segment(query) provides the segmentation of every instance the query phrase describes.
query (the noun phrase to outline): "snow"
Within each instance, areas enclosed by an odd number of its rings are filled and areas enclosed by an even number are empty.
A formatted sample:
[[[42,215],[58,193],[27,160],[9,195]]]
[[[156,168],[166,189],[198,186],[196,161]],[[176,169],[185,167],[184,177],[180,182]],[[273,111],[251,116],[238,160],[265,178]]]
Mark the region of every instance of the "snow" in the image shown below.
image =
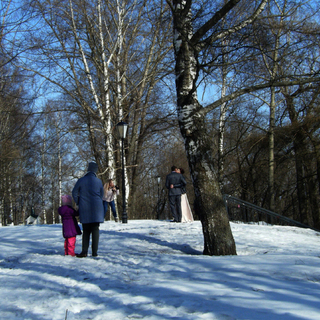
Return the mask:
[[[99,257],[89,257],[81,259],[64,255],[61,225],[10,226],[0,228],[0,319],[60,320],[91,319],[97,320],[150,319],[217,319],[221,320],[240,319],[285,320],[320,319],[320,233],[307,229],[280,226],[231,224],[237,247],[238,256],[202,256],[203,236],[200,222],[178,224],[165,221],[143,220],[129,220],[127,224],[107,222],[100,225]],[[76,252],[81,252],[81,235],[77,239]]]

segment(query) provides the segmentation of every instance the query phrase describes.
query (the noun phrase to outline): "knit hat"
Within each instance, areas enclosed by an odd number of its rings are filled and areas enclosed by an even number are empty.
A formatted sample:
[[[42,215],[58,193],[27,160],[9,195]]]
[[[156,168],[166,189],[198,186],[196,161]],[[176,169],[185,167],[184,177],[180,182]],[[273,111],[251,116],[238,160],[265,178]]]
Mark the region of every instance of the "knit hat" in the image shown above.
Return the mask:
[[[62,205],[67,205],[72,206],[72,197],[69,195],[63,195],[62,197],[61,195]]]
[[[97,173],[98,169],[98,167],[97,163],[93,162],[90,162],[88,166],[88,171],[95,172],[93,173]]]

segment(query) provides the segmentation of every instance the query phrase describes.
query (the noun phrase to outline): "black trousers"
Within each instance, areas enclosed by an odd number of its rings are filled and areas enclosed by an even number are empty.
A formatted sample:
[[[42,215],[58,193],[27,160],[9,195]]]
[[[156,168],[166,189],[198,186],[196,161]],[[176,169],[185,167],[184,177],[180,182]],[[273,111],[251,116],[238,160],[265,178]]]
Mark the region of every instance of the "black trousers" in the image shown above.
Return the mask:
[[[181,194],[179,195],[175,195],[169,196],[169,201],[171,212],[173,216],[173,219],[178,222],[181,222],[182,215],[181,206]]]
[[[89,244],[90,240],[90,236],[92,233],[92,256],[96,256],[98,251],[99,235],[99,227],[100,223],[85,223],[87,224],[82,224],[83,229],[82,242],[82,253],[88,253]]]

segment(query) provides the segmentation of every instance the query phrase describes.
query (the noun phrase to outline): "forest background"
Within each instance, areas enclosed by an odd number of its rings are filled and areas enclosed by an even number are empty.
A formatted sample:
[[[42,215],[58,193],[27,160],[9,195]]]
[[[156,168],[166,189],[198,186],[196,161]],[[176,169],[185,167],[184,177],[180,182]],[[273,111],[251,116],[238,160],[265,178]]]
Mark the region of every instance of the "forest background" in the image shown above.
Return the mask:
[[[115,127],[120,120],[128,123],[128,134],[125,140],[125,173],[128,219],[170,219],[164,182],[173,164],[186,169],[188,196],[196,218],[201,220],[205,239],[205,254],[236,254],[221,194],[232,195],[311,226],[320,229],[319,195],[320,191],[319,98],[320,8],[318,1],[266,0],[234,0],[226,1],[186,0],[93,0],[0,0],[0,22],[0,216],[2,226],[23,224],[30,214],[39,215],[44,223],[59,223],[58,210],[61,194],[70,193],[76,180],[85,173],[89,160],[99,164],[99,177],[105,182],[112,177],[121,188],[121,146]],[[121,195],[118,199],[118,212],[122,212]]]

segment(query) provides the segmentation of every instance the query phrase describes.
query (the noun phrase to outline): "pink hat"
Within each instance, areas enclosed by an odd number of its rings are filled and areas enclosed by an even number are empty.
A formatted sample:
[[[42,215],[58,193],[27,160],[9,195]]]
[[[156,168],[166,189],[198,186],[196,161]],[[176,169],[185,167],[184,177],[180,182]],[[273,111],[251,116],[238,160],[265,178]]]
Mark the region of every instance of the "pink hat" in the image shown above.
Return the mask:
[[[62,197],[61,195],[62,205],[68,205],[72,206],[72,197],[69,195],[63,195]]]

